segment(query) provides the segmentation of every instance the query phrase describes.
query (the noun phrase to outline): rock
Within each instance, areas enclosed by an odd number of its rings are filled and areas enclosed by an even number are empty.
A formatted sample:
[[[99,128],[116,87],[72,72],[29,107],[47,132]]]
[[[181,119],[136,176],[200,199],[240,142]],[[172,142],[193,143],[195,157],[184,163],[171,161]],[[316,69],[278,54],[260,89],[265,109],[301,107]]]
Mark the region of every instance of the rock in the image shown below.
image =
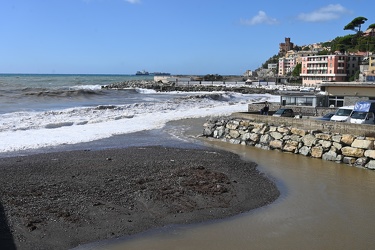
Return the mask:
[[[341,140],[342,136],[340,135],[333,135],[332,137],[332,141],[339,143],[341,142]]]
[[[299,149],[299,154],[306,156],[310,155],[310,147],[306,146],[304,146]]]
[[[211,136],[213,134],[213,130],[207,127],[205,129],[204,127],[203,134],[205,136]]]
[[[373,170],[375,170],[375,160],[371,160],[364,166],[367,168]]]
[[[351,147],[366,149],[373,149],[374,147],[374,142],[371,140],[365,140],[359,139],[355,139],[351,145]]]
[[[298,142],[294,141],[290,141],[292,140],[288,141],[287,141],[284,146],[283,150],[289,152],[295,152],[298,147]]]
[[[332,145],[332,142],[330,141],[322,140],[321,139],[318,143],[326,150],[330,149]]]
[[[277,131],[277,127],[275,126],[270,126],[269,129],[270,132],[276,132]]]
[[[341,142],[347,145],[351,145],[353,142],[355,138],[356,137],[350,134],[344,134],[343,136],[342,134],[341,141]]]
[[[290,134],[290,129],[289,129],[286,127],[279,127],[278,126],[277,131],[284,134]]]
[[[354,164],[355,166],[364,167],[365,167],[365,166],[369,161],[369,159],[365,157],[363,157],[356,159],[356,160]]]
[[[323,147],[321,146],[314,146],[316,147],[312,147],[311,150],[311,156],[315,158],[321,158],[323,154],[324,150],[323,152]]]
[[[318,133],[314,135],[316,136],[315,137],[318,139],[324,140],[326,141],[330,141],[332,137],[330,134],[322,133]]]
[[[347,146],[341,149],[342,154],[345,156],[349,156],[359,158],[359,157],[363,157],[364,155],[364,151],[363,149],[355,148]]]
[[[226,125],[226,128],[231,129],[229,130],[234,130],[238,128],[239,124],[239,122],[235,120],[233,120],[229,121]]]
[[[375,150],[366,150],[364,154],[365,157],[369,157],[370,158],[375,159]]]
[[[238,130],[231,129],[229,132],[230,137],[235,139],[239,137],[240,136],[240,132],[239,134]]]
[[[260,143],[265,144],[269,144],[269,143],[272,139],[270,135],[266,134],[267,135],[262,135],[260,138]]]
[[[306,131],[302,129],[292,128],[291,131],[291,133],[297,135],[301,136],[305,136],[306,135]]]
[[[241,139],[242,141],[246,141],[250,139],[251,134],[248,132],[243,134],[242,133]]]
[[[260,139],[260,135],[255,133],[251,133],[249,138],[251,141],[258,142]]]
[[[300,142],[302,139],[302,137],[298,135],[294,134],[290,136],[290,139],[294,141]]]
[[[239,125],[245,127],[249,127],[250,125],[250,121],[246,120],[241,120],[239,123]]]
[[[217,138],[221,138],[224,134],[225,132],[225,128],[222,126],[218,127],[217,127],[215,131],[213,133],[213,137]]]
[[[280,140],[283,136],[281,133],[277,132],[271,132],[270,135],[276,140]]]
[[[308,134],[302,137],[302,142],[303,142],[305,146],[309,146],[310,147],[316,144],[316,139],[314,135]]]
[[[338,154],[336,152],[332,151],[329,151],[327,152],[322,155],[322,159],[324,160],[331,161],[337,161]]]
[[[333,142],[333,145],[336,149],[341,150],[342,146],[342,144],[337,142]]]
[[[270,148],[277,149],[282,149],[283,143],[281,140],[272,140],[269,144]]]
[[[350,165],[354,165],[356,161],[356,158],[352,157],[344,157],[343,159],[343,163]]]

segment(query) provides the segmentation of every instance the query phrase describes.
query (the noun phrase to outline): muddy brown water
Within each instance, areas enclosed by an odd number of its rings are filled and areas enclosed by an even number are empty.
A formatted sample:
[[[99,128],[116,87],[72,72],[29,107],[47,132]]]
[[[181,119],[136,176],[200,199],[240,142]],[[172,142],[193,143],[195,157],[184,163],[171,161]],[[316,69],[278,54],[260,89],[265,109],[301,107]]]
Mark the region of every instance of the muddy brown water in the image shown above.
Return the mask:
[[[218,142],[208,142],[211,146],[231,151],[240,155],[245,159],[253,161],[259,164],[259,169],[276,182],[282,193],[277,201],[265,207],[226,219],[193,225],[172,226],[148,232],[137,236],[109,241],[96,245],[95,249],[151,249],[155,250],[176,249],[190,250],[203,249],[224,250],[231,249],[375,249],[374,231],[375,227],[375,172],[302,156],[258,149],[251,147]]]

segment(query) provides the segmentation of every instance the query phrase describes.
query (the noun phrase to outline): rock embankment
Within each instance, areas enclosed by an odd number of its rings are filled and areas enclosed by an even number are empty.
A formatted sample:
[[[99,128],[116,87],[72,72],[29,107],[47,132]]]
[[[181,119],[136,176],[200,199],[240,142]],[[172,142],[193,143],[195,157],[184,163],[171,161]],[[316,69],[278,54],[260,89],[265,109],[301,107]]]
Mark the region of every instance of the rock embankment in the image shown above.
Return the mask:
[[[217,118],[207,121],[204,125],[203,135],[207,137],[211,137],[235,144],[239,144],[257,147],[268,150],[278,150],[284,152],[298,154],[315,158],[347,164],[353,166],[362,167],[373,170],[375,169],[375,160],[374,137],[357,136],[349,134],[341,134],[318,130],[307,130],[281,125],[271,125],[264,123],[254,122],[250,120],[234,118]]]
[[[151,89],[155,90],[159,92],[180,91],[185,92],[193,92],[204,91],[208,92],[217,91],[228,91],[237,92],[245,94],[265,94],[263,93],[277,94],[277,90],[268,89],[262,88],[249,87],[241,86],[233,86],[219,85],[187,84],[179,85],[174,82],[166,83],[153,81],[137,80],[126,81],[117,83],[109,84],[111,85],[102,86],[102,89],[115,89],[138,88]]]

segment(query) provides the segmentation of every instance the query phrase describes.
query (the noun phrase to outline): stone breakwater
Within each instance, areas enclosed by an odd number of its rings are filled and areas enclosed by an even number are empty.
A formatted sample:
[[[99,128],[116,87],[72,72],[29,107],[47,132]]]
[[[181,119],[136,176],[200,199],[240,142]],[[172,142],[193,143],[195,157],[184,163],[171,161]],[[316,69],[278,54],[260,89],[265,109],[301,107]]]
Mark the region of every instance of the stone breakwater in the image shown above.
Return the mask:
[[[210,85],[204,84],[186,84],[188,83],[181,84],[174,82],[166,83],[153,81],[137,80],[132,80],[128,81],[120,82],[100,87],[103,89],[117,89],[115,90],[130,88],[137,88],[152,89],[161,92],[179,91],[184,92],[196,92],[203,91],[207,92],[218,91],[228,91],[237,92],[245,94],[265,94],[263,93],[277,94],[278,90],[267,89],[263,88],[256,88],[251,86],[247,87],[239,86],[237,87],[233,86],[219,85],[215,85],[214,82]]]
[[[281,125],[269,125],[265,123],[255,122],[250,120],[228,117],[230,118],[212,118],[204,124],[203,136],[210,137],[234,144],[248,145],[267,150],[277,150],[288,153],[298,154],[310,157],[347,164],[351,166],[361,167],[373,170],[375,170],[375,149],[374,145],[375,137],[356,136],[351,134],[342,134],[322,131],[320,130],[308,130]]]

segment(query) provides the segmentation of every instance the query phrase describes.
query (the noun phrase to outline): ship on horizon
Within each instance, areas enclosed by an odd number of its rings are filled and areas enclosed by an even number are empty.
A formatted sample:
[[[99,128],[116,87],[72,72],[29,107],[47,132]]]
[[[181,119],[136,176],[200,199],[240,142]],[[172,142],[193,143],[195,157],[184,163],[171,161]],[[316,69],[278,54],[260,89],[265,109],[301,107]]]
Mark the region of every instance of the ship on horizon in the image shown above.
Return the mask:
[[[148,71],[144,70],[141,71],[137,71],[135,75],[139,75],[137,76],[142,75],[140,76],[144,75],[143,76],[147,75],[162,76],[168,76],[172,74],[165,72],[157,72],[149,73]]]

